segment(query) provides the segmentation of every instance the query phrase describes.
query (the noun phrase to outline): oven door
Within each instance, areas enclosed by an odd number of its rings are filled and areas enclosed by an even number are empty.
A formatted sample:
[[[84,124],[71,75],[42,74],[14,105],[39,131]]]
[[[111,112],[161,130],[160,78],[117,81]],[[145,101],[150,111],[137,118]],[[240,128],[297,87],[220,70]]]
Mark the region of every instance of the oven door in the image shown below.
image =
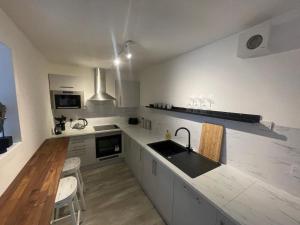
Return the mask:
[[[115,133],[107,134],[101,133],[103,134],[97,134],[95,139],[96,141],[96,158],[100,158],[115,155],[120,154],[122,151],[122,140],[121,133]]]
[[[79,91],[52,91],[51,98],[52,96],[52,108],[59,109],[78,109],[82,108],[83,102],[83,93]]]

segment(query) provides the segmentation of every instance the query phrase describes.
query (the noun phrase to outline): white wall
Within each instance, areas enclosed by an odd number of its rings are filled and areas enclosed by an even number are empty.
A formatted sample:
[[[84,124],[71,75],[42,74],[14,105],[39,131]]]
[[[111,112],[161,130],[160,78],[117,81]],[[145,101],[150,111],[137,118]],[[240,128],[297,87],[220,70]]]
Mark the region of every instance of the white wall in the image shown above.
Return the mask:
[[[145,106],[151,103],[160,102],[170,103],[176,106],[186,107],[189,102],[190,96],[213,95],[215,103],[213,106],[213,110],[227,111],[262,115],[264,121],[274,121],[276,125],[273,132],[261,124],[251,124],[184,114],[164,112],[157,110],[141,108],[140,115],[152,120],[153,129],[163,137],[163,133],[168,129],[174,134],[176,127],[185,126],[191,130],[192,138],[192,145],[196,150],[199,146],[201,130],[203,122],[210,122],[224,125],[226,129],[222,151],[222,161],[264,181],[298,196],[300,187],[300,116],[300,49],[257,58],[247,59],[241,59],[236,56],[238,41],[238,34],[229,37],[149,68],[140,72],[141,90],[141,105]],[[186,140],[186,135],[183,131],[180,135],[184,143]]]
[[[264,121],[273,121],[277,124],[290,127],[300,128],[300,65],[299,61],[300,55],[300,50],[296,50],[257,58],[247,59],[243,59],[236,57],[236,53],[238,42],[238,34],[183,55],[170,61],[152,67],[141,73],[141,104],[145,105],[156,102],[168,102],[174,105],[186,107],[189,101],[190,96],[209,95],[213,95],[215,103],[213,106],[213,110],[227,111],[262,115]]]
[[[47,68],[47,62],[43,56],[36,49],[5,13],[0,8],[0,41],[7,45],[12,51],[12,56],[14,69],[14,73],[16,85],[17,101],[19,114],[22,142],[12,147],[7,153],[0,155],[0,194],[2,194],[40,145],[50,134],[51,122],[51,116],[50,101],[48,89]]]

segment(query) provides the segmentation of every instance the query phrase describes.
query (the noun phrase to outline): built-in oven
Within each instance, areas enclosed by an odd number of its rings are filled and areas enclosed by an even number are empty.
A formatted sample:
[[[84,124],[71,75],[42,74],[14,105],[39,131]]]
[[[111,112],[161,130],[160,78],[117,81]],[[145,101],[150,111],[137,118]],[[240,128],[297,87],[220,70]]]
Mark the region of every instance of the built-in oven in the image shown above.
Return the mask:
[[[111,131],[113,132],[109,132],[97,133],[95,137],[96,143],[96,158],[102,159],[118,157],[118,155],[122,153],[122,138],[121,131]]]
[[[58,91],[52,90],[51,93],[51,104],[53,109],[79,109],[83,108],[84,96],[83,92],[81,91]]]

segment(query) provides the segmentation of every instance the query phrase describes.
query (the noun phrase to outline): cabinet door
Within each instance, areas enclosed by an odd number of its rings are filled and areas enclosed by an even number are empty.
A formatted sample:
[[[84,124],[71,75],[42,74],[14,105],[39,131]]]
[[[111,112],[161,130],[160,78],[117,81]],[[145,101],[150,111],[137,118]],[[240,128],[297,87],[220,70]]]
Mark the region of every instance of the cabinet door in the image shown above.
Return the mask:
[[[117,102],[118,107],[139,107],[140,103],[140,93],[139,82],[135,81],[123,80],[120,81],[116,80],[115,85],[116,94]]]
[[[238,225],[238,223],[236,223],[231,220],[223,215],[222,213],[218,212],[217,215],[217,220],[216,225]]]
[[[131,157],[132,171],[135,176],[140,183],[141,183],[142,175],[142,150],[140,146],[133,140],[132,139],[130,144],[131,148],[131,153],[132,153]]]
[[[125,161],[129,167],[130,162],[129,158],[130,159],[131,152],[130,151],[130,137],[127,135],[123,134],[123,139],[122,137],[123,142],[123,146],[125,158]]]
[[[142,150],[140,146],[132,139],[126,135],[125,136],[124,140],[125,154],[125,160],[128,166],[134,175],[141,184],[142,171],[141,173],[142,167],[142,158],[141,153],[142,155]]]
[[[174,192],[173,213],[172,224],[175,225],[215,225],[216,221],[216,210],[207,202],[203,199],[198,196],[191,188],[184,183],[178,179],[174,179]]]
[[[68,157],[80,157],[81,161],[81,165],[83,166],[95,163],[96,162],[95,143],[95,139],[94,135],[82,135],[84,136],[80,136],[70,137],[70,139],[68,149]]]
[[[156,192],[155,190],[159,187],[156,186],[156,180],[155,173],[154,168],[155,170],[155,162],[156,162],[150,153],[146,152],[146,150],[144,150],[142,155],[143,167],[142,185],[144,190],[153,203],[155,202]]]
[[[75,91],[79,91],[84,89],[79,85],[81,84],[80,79],[80,78],[76,76],[60,75],[51,75],[50,73],[49,78],[50,90],[62,90]]]
[[[156,177],[156,181],[155,196],[156,196],[155,200],[155,204],[160,214],[167,223],[167,224],[171,224],[172,216],[173,193],[173,180],[174,176],[172,172],[167,168],[158,162],[156,164],[155,172],[154,170]]]
[[[172,213],[173,187],[173,173],[154,158],[154,157],[144,149],[143,154],[143,187],[146,193],[153,203],[164,220],[169,224],[171,224]]]

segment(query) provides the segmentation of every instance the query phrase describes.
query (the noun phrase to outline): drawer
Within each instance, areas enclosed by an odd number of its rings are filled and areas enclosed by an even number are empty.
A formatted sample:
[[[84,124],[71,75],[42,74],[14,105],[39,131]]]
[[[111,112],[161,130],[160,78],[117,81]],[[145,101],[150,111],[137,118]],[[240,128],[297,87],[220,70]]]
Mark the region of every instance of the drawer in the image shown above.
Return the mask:
[[[89,147],[89,145],[85,144],[77,144],[79,145],[75,145],[69,146],[68,150],[71,151],[75,149],[88,149]]]

